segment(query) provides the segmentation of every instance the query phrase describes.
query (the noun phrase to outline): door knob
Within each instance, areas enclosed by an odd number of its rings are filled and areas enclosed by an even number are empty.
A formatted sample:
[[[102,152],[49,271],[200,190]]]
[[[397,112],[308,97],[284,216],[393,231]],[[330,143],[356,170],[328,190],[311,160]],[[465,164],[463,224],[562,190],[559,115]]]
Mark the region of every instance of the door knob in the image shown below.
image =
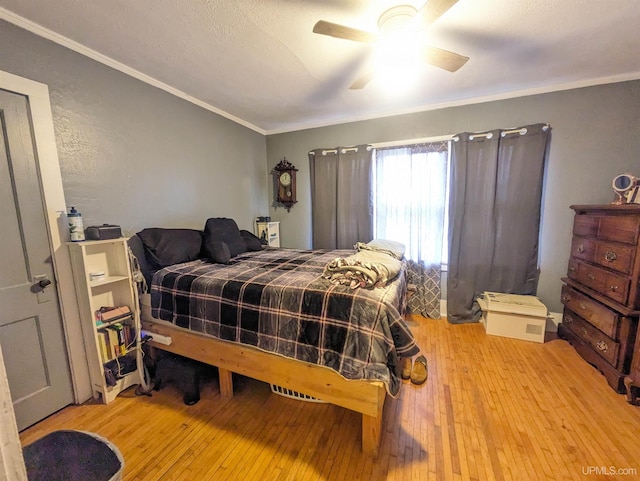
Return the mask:
[[[54,298],[54,294],[55,290],[53,291],[50,289],[45,289],[52,284],[51,280],[47,278],[47,274],[41,274],[33,276],[33,283],[30,288],[30,291],[37,296],[37,302],[40,304],[52,301]]]

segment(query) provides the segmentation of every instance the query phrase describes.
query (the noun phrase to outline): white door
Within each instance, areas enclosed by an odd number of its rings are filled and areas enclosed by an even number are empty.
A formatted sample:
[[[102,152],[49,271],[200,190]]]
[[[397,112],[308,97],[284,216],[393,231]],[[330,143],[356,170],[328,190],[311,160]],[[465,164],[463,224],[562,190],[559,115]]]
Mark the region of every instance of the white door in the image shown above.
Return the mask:
[[[26,97],[0,90],[0,307],[0,338],[10,390],[19,429],[24,429],[74,401],[70,371],[53,271],[53,267],[33,138]]]

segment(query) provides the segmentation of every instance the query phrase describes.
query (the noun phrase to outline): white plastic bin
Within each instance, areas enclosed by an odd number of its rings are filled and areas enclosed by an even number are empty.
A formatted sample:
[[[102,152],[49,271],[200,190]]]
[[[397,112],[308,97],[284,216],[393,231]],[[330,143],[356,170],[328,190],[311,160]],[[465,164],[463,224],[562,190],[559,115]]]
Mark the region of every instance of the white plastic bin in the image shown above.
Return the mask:
[[[544,343],[546,323],[548,315],[547,307],[535,296],[530,296],[490,292],[485,292],[483,296],[478,298],[477,301],[483,311],[481,321],[487,334]]]

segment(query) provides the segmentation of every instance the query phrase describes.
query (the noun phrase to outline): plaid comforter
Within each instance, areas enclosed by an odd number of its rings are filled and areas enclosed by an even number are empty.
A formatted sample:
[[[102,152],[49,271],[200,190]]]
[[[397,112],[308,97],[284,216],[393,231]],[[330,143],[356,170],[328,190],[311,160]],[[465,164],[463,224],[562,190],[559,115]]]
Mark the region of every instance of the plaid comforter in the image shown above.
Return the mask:
[[[397,396],[400,386],[398,357],[415,355],[419,350],[401,315],[406,287],[404,271],[385,288],[357,289],[332,284],[321,276],[326,264],[337,257],[345,257],[354,253],[347,250],[314,250],[269,249],[259,252],[248,252],[233,258],[230,265],[213,264],[199,260],[164,268],[154,275],[151,291],[153,317],[224,340],[246,344],[291,358],[332,368],[347,379],[383,380],[391,396]]]

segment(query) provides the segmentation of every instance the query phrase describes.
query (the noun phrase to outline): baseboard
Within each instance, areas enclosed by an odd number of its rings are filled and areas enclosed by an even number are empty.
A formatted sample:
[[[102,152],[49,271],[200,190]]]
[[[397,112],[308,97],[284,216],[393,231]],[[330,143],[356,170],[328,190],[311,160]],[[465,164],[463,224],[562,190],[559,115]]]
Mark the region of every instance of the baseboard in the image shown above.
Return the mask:
[[[562,323],[562,312],[550,312],[547,318],[546,329],[544,329],[548,332],[557,332],[558,328],[558,324]]]
[[[446,318],[447,314],[447,301],[445,300],[441,300],[440,303],[440,313],[442,318]]]

